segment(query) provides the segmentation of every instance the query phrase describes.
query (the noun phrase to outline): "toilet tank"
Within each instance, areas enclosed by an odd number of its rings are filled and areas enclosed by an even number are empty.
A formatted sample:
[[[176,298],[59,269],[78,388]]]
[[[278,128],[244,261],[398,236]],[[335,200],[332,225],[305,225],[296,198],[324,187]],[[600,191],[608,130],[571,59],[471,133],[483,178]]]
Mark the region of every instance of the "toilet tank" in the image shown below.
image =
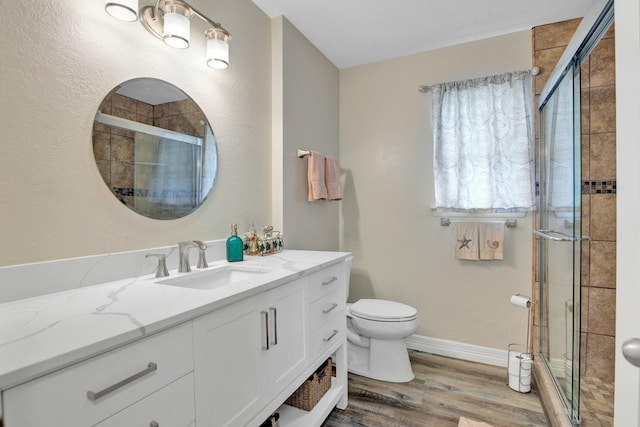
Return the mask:
[[[344,261],[344,268],[346,284],[345,289],[346,294],[345,296],[345,300],[348,300],[349,295],[350,281],[350,276],[353,262],[353,258],[354,257],[350,256]]]

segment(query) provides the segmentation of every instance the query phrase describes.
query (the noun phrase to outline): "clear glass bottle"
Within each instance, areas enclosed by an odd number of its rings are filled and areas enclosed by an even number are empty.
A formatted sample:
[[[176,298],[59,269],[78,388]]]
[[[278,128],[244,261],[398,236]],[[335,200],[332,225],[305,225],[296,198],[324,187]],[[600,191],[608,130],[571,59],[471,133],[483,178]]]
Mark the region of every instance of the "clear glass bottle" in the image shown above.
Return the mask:
[[[231,236],[227,239],[226,246],[226,253],[227,261],[232,262],[243,261],[243,240],[237,236],[237,224],[231,224]]]

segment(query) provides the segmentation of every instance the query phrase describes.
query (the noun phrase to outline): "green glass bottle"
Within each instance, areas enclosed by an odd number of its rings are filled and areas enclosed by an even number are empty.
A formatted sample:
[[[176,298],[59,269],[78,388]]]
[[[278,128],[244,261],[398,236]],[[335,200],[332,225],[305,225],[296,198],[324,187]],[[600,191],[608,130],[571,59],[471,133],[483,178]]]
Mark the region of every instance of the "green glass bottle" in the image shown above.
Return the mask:
[[[231,231],[232,235],[227,239],[226,244],[226,253],[227,261],[230,262],[243,261],[243,240],[237,236],[237,224],[231,224]]]

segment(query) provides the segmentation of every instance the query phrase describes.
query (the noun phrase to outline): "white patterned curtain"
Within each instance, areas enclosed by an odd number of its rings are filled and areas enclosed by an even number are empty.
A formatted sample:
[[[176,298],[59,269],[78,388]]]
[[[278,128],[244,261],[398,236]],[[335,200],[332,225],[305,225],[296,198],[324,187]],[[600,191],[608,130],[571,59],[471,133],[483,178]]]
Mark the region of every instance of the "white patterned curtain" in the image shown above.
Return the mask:
[[[544,126],[544,138],[548,143],[549,170],[547,183],[548,205],[553,211],[560,211],[573,212],[574,204],[574,130],[573,81],[572,76],[569,72],[562,80],[560,84],[547,103],[542,113]]]
[[[437,210],[481,212],[524,211],[535,209],[534,182],[533,104],[530,73],[523,71],[457,82],[442,83],[431,87],[434,149],[435,198]]]

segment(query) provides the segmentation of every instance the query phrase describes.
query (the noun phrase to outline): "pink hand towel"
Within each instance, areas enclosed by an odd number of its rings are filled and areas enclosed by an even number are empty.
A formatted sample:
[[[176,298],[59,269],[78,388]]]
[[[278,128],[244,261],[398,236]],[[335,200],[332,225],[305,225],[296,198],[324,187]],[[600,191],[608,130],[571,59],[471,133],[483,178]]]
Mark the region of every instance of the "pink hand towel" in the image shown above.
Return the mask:
[[[335,158],[326,155],[325,164],[325,180],[327,192],[327,199],[331,201],[332,200],[342,200],[342,196],[340,184],[340,176],[338,162]]]
[[[317,152],[311,151],[308,157],[308,201],[321,200],[327,200],[327,190],[325,182],[325,156]]]

